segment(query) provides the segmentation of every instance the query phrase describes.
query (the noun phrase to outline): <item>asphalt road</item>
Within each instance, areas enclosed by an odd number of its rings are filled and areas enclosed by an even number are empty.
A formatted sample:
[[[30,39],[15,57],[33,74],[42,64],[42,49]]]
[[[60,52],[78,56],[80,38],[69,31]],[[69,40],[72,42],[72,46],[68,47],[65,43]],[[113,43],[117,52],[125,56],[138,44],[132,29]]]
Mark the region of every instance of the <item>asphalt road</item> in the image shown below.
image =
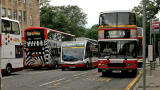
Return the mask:
[[[81,70],[73,70],[61,71],[61,69],[49,70],[32,70],[28,69],[18,72],[16,72],[9,76],[3,76],[2,81],[2,90],[122,90],[129,85],[129,83],[135,78],[131,77],[128,77],[124,75],[120,74],[113,74],[110,76],[102,77],[101,73],[99,73],[98,74],[97,69],[92,69],[83,71]]]

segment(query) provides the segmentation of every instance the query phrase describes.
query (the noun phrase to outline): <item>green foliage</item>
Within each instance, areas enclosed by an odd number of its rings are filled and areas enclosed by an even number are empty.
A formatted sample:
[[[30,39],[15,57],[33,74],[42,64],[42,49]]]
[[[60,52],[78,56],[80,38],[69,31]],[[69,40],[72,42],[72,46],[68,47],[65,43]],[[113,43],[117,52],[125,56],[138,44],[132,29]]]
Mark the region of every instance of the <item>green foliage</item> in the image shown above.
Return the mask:
[[[159,12],[160,8],[160,0],[146,0],[146,16],[147,20],[149,20],[157,17],[154,16]],[[139,5],[133,8],[135,9],[131,10],[137,13],[136,14],[139,16],[142,16],[142,10],[143,10],[142,6],[142,2],[141,1],[140,5]]]
[[[50,0],[40,0],[40,7],[47,6],[49,5]]]
[[[146,0],[146,20],[147,18],[146,23],[146,34],[147,38],[146,36],[148,45],[149,43],[149,37],[147,37],[151,35],[149,35],[150,33],[150,21],[151,19],[155,19],[157,17],[154,15],[158,14],[158,13],[160,9],[160,0]],[[142,27],[142,17],[143,19],[142,10],[143,10],[142,6],[142,2],[141,1],[140,6],[139,4],[136,8],[135,6],[134,9],[132,11],[136,13],[137,22],[137,26]]]
[[[69,33],[76,35],[76,37],[84,36],[85,32],[85,30],[84,26],[87,22],[86,21],[86,14],[77,6],[73,6],[67,5],[69,6],[45,6],[41,7],[40,16],[41,27],[45,27],[57,30],[64,32]]]
[[[92,39],[98,40],[98,27],[97,26],[99,25],[96,24],[94,25],[89,29],[86,31],[85,37]]]

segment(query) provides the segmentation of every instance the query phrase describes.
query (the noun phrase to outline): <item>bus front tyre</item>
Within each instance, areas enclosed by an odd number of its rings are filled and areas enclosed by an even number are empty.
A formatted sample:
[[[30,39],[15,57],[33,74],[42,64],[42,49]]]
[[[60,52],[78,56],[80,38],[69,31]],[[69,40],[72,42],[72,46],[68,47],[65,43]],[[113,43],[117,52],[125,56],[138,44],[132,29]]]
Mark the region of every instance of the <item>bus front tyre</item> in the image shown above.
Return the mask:
[[[102,75],[103,77],[106,76],[106,72],[102,72]]]
[[[87,61],[85,68],[87,71],[89,68],[89,63]]]
[[[54,68],[57,69],[58,67],[58,62],[55,62],[55,64]]]
[[[11,65],[7,65],[6,68],[6,74],[9,75],[11,74],[12,70],[12,66]]]
[[[134,69],[132,72],[132,76],[131,74],[132,77],[136,77],[137,73],[137,69]]]
[[[60,70],[65,71],[65,68],[63,68]]]

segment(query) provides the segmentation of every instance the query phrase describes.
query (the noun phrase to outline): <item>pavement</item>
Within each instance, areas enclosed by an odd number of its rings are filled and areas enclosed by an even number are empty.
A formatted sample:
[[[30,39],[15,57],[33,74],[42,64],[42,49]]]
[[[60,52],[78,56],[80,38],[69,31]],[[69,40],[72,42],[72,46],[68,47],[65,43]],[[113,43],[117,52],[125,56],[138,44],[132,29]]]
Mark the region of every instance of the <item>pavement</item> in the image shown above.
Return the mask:
[[[150,63],[146,64],[146,90],[160,90],[160,64],[158,59],[155,66],[155,69],[151,70],[150,69],[150,64],[148,64]],[[134,89],[135,90],[143,90],[143,77],[142,75],[139,81],[138,81]]]

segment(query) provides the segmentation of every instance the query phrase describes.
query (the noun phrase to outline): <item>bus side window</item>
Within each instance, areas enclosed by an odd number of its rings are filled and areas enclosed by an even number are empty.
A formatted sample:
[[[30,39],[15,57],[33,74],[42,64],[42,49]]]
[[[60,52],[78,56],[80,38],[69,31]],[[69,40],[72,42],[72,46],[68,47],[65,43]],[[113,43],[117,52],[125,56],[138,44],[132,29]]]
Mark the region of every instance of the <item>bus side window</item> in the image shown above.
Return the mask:
[[[89,42],[86,47],[86,51],[85,58],[87,58],[92,57],[92,53],[89,46],[90,46]]]
[[[11,31],[11,22],[6,20],[2,20],[2,32],[5,33],[10,33]]]
[[[15,57],[18,58],[22,58],[23,56],[23,47],[20,45],[16,45],[15,48]]]
[[[12,33],[15,34],[20,34],[19,25],[17,22],[12,22]]]

